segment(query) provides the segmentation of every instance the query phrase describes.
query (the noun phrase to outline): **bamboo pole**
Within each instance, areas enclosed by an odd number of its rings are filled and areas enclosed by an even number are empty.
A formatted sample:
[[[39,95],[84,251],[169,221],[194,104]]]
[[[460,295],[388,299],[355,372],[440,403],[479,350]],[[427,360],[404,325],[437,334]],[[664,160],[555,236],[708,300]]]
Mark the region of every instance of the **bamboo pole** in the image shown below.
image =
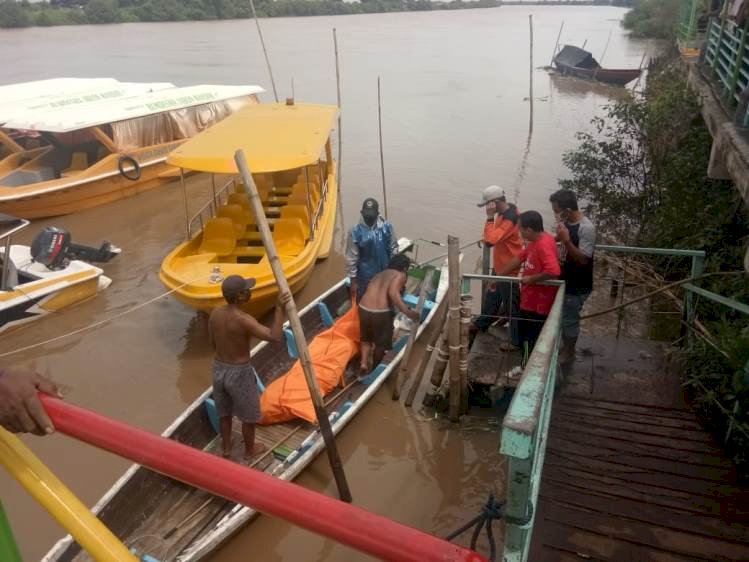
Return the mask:
[[[447,323],[447,314],[445,314],[445,321],[439,336],[439,345],[436,347],[437,355],[431,374],[430,381],[432,388],[425,395],[422,404],[430,407],[434,405],[441,388],[449,357],[448,352]]]
[[[395,383],[392,394],[392,400],[399,400],[401,389],[408,371],[408,366],[418,330],[421,324],[421,316],[426,296],[431,284],[434,275],[434,271],[430,271],[425,276],[421,286],[418,300],[416,310],[419,315],[419,320],[414,322],[410,331],[406,347],[395,379]]]
[[[338,189],[340,193],[342,183],[341,179],[342,173],[342,139],[341,116],[341,87],[340,76],[339,55],[336,28],[333,28],[333,35],[335,60],[337,95],[337,103],[339,111],[338,118],[338,152],[337,175]],[[332,162],[328,164],[332,166]]]
[[[263,51],[271,82],[274,95],[275,102],[277,103],[279,100],[269,58],[261,28],[255,9],[254,0],[250,0],[250,4],[253,16],[256,26]]]
[[[387,221],[388,218],[388,212],[387,197],[384,162],[383,147],[382,122],[381,97],[381,83],[380,78],[378,75],[377,84],[378,114],[379,134],[379,145],[381,168],[383,199],[384,216]]]
[[[594,73],[593,78],[595,80],[597,76],[598,72],[603,66],[604,57],[605,57],[608,48],[612,33],[610,29],[608,36],[603,53],[602,54],[599,61],[599,65],[596,69]]]
[[[643,54],[639,67],[638,67],[640,71],[640,75],[638,75],[637,79],[632,89],[635,92],[640,82],[642,75],[642,70],[647,53],[647,51],[646,50]]]
[[[286,313],[296,341],[299,359],[303,369],[322,437],[324,441],[329,460],[337,485],[340,499],[350,503],[352,499],[327,413],[320,392],[303,329],[294,300],[292,298],[286,305]],[[244,184],[269,261],[277,283],[279,293],[290,292],[290,288],[281,264],[269,226],[253,179],[242,150],[238,150],[235,154],[235,161],[243,179]]]
[[[447,311],[447,305],[441,304],[432,320],[433,332],[430,337],[416,367],[412,385],[406,397],[405,404],[408,408],[412,406],[417,391],[420,386],[429,362],[441,335],[445,320]]]
[[[556,42],[555,44],[554,51],[551,58],[550,66],[553,65],[554,59],[558,50],[558,47],[561,36],[564,26],[564,21],[562,21]]]
[[[460,374],[460,277],[459,254],[459,238],[452,236],[448,236],[448,263],[449,275],[448,298],[448,317],[449,369],[450,390],[449,401],[449,419],[454,422],[459,420],[461,401],[461,392],[462,388]]]
[[[530,46],[529,53],[529,100],[531,104],[531,109],[533,102],[533,70],[534,72],[533,63],[533,24],[532,15],[529,15]]]

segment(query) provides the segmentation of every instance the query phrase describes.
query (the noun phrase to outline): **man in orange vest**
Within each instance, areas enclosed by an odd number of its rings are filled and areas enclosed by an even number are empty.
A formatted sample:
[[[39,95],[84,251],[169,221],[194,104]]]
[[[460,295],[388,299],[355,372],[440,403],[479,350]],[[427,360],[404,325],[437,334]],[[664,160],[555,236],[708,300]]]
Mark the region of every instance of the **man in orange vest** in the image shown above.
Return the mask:
[[[523,245],[518,226],[518,209],[514,204],[508,203],[503,190],[498,185],[491,185],[484,189],[479,207],[484,207],[486,212],[486,220],[484,228],[483,241],[492,247],[492,274],[501,269],[522,251]],[[474,321],[471,329],[484,331],[500,317],[505,324],[509,316],[518,316],[519,287],[509,282],[490,283],[483,301],[481,314]],[[513,345],[519,345],[516,330],[511,330],[510,338]],[[517,276],[517,269],[507,275]]]

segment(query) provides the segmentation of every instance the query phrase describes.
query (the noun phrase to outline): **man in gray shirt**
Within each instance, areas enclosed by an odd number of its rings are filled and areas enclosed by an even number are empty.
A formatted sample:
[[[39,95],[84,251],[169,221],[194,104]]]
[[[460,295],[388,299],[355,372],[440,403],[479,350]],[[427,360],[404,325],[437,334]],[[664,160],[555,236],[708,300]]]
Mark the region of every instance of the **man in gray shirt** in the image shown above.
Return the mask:
[[[558,222],[556,240],[561,243],[560,261],[562,273],[561,277],[565,282],[565,293],[562,334],[563,344],[559,359],[561,365],[574,360],[576,343],[580,332],[580,312],[593,287],[593,262],[596,240],[596,227],[579,209],[576,196],[572,191],[563,189],[551,194],[550,201]]]

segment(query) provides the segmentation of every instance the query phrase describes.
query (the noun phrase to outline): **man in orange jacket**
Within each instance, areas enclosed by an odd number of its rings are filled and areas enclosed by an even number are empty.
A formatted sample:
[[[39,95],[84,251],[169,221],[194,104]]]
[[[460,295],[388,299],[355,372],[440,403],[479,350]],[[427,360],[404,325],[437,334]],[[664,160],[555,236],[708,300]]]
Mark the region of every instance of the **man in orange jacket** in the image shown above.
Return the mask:
[[[486,219],[483,238],[484,243],[492,246],[492,274],[502,268],[524,249],[518,226],[518,210],[515,205],[507,202],[504,192],[499,186],[491,185],[484,189],[479,207],[484,207],[486,211]],[[484,331],[501,316],[505,321],[508,316],[518,316],[519,287],[509,282],[490,283],[482,305],[482,314],[474,320],[474,329]],[[518,346],[517,333],[511,333],[511,343]],[[507,275],[517,276],[518,269]]]

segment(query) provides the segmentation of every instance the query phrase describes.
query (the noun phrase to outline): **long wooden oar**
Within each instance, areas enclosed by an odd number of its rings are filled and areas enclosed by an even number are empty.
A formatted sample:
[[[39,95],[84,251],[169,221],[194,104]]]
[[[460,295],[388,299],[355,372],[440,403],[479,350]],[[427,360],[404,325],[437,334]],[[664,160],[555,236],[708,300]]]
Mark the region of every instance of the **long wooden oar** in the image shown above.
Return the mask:
[[[435,272],[431,271],[426,273],[420,289],[419,297],[416,308],[419,318],[414,324],[409,334],[409,338],[400,364],[392,394],[392,399],[397,401],[400,397],[401,388],[408,370],[408,365],[412,351],[421,322],[421,316],[427,293]]]
[[[352,502],[351,493],[347,482],[330,423],[318,385],[304,332],[293,297],[286,305],[286,312],[297,346],[299,358],[309,390],[314,409],[338,489],[340,499],[347,502]],[[266,218],[260,198],[242,149],[235,152],[235,161],[240,172],[273,273],[280,293],[291,292]]]

